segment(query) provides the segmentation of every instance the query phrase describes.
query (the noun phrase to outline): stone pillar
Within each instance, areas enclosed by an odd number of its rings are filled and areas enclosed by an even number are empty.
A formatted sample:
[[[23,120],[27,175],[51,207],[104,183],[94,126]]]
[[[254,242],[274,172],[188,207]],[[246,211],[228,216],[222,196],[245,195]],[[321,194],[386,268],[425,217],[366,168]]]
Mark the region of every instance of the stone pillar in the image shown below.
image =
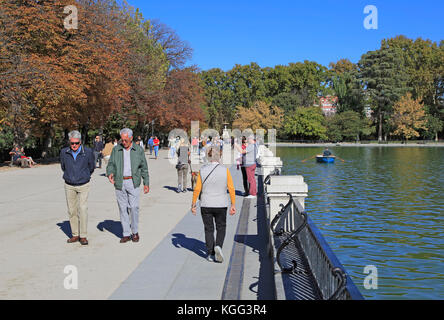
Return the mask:
[[[271,172],[273,172],[276,168],[280,171],[283,165],[282,162],[279,157],[275,157],[271,151],[267,148],[265,146],[261,146],[259,150],[259,159],[258,161],[261,166],[261,169],[259,174],[263,175],[264,180]]]
[[[286,176],[276,175],[270,176],[270,183],[265,186],[270,205],[269,210],[270,214],[269,221],[271,222],[281,209],[284,206],[288,203],[289,199],[287,193],[292,194],[294,200],[299,202],[304,209],[305,207],[305,199],[308,194],[308,186],[304,181],[303,176],[297,175],[290,175]],[[285,225],[285,231],[290,231],[294,229],[294,220],[291,213],[289,214]]]

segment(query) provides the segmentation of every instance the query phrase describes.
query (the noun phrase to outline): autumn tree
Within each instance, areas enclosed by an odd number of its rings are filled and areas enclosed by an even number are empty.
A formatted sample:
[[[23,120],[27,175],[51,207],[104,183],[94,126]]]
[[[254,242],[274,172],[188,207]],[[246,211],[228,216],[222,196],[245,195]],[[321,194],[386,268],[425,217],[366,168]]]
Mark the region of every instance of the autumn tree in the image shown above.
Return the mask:
[[[189,67],[184,69],[174,69],[168,74],[165,86],[161,94],[161,98],[157,105],[153,106],[150,112],[157,125],[157,129],[163,132],[168,132],[177,128],[187,130],[191,127],[191,120],[204,122],[205,118],[201,107],[204,102],[203,90],[201,86],[201,82],[200,77],[195,67]]]
[[[1,81],[4,104],[8,105],[9,110],[18,110],[19,118],[24,120],[33,135],[42,137],[49,148],[56,127],[68,129],[81,128],[85,138],[88,128],[102,125],[108,114],[120,106],[126,95],[128,90],[124,77],[127,73],[122,62],[126,49],[122,40],[118,36],[118,10],[112,1],[95,1],[79,0],[76,4],[80,21],[77,29],[66,30],[63,23],[65,16],[62,8],[71,3],[67,0],[53,1],[25,1],[2,0],[2,15],[6,18],[2,28],[2,42],[6,41],[10,44],[3,49],[8,57],[17,57],[2,62],[2,69],[14,69],[20,72],[8,77],[3,75]],[[13,92],[22,97],[20,102],[13,98]],[[14,112],[7,118],[14,118]],[[11,123],[16,128],[22,127]]]
[[[280,129],[282,126],[282,124],[284,113],[282,109],[278,107],[262,101],[257,101],[250,107],[243,107],[241,106],[237,108],[237,115],[236,119],[233,123],[233,128],[237,128],[242,131],[246,129],[250,129],[254,131],[254,132],[258,129],[264,129],[266,133],[267,129]]]
[[[393,108],[393,117],[390,121],[394,128],[393,135],[402,137],[408,140],[414,137],[419,137],[419,133],[418,130],[426,128],[425,124],[426,124],[425,112],[423,103],[421,103],[419,99],[412,99],[411,93],[407,93],[406,95],[401,98],[398,102],[396,102]]]

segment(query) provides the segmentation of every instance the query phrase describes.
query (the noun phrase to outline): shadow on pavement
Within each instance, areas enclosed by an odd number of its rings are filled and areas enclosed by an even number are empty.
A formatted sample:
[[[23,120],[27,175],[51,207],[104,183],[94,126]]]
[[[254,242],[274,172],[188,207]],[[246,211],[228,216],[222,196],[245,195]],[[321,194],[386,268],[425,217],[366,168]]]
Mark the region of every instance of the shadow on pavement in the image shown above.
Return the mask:
[[[187,238],[184,234],[176,233],[171,235],[175,238],[171,239],[173,245],[177,248],[184,248],[189,250],[195,253],[199,256],[205,259],[207,255],[207,251],[205,243],[199,240],[192,238]]]
[[[71,229],[69,221],[63,221],[65,222],[57,223],[57,225],[65,234],[69,239],[70,237],[71,239],[72,235]]]
[[[123,230],[120,221],[106,220],[104,221],[99,223],[97,226],[98,229],[103,232],[105,230],[115,235],[116,237],[121,238],[123,237]]]

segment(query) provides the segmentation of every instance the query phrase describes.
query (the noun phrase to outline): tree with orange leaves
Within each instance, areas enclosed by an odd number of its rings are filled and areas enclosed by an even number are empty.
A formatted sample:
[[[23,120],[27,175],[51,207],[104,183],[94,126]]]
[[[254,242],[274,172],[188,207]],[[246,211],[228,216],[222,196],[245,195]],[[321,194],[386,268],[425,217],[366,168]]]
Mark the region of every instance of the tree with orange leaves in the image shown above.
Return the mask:
[[[168,75],[166,83],[159,102],[152,110],[152,115],[159,127],[159,130],[166,132],[176,128],[187,129],[191,127],[191,121],[206,121],[201,107],[204,102],[203,91],[200,78],[195,67],[183,68],[185,69],[172,70]]]
[[[421,103],[419,99],[413,100],[411,93],[407,93],[406,95],[401,98],[398,102],[396,102],[393,108],[393,116],[390,122],[395,129],[391,135],[400,136],[407,140],[413,137],[419,137],[418,129],[426,129],[426,115],[423,103]]]

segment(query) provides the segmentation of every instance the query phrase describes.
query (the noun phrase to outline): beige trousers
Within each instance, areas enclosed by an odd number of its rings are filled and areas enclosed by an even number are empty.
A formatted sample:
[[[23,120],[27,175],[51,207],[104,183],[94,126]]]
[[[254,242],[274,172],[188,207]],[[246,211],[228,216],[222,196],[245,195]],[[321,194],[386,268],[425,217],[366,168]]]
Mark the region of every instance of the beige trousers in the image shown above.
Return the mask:
[[[87,183],[80,186],[72,186],[65,183],[65,192],[67,203],[69,217],[72,234],[72,236],[79,236],[82,238],[87,238],[87,222],[88,218],[87,207],[87,202],[90,186],[90,182]]]

